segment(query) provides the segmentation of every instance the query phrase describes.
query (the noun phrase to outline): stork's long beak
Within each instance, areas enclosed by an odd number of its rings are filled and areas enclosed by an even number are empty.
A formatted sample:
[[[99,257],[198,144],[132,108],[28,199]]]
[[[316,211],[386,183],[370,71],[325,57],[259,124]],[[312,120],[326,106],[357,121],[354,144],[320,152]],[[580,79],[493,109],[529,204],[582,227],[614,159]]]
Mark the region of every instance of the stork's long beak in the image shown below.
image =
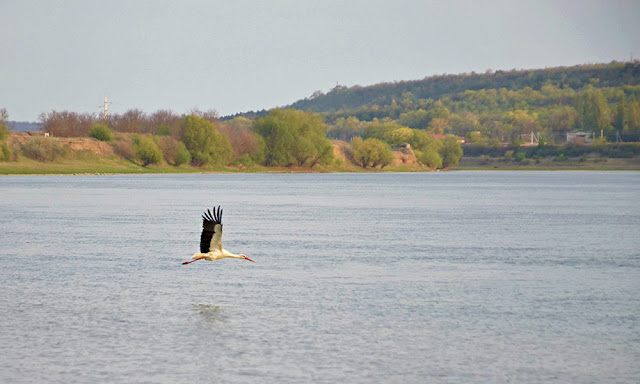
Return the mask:
[[[252,262],[256,263],[255,262],[246,256],[244,256],[244,260],[245,259],[249,261]]]

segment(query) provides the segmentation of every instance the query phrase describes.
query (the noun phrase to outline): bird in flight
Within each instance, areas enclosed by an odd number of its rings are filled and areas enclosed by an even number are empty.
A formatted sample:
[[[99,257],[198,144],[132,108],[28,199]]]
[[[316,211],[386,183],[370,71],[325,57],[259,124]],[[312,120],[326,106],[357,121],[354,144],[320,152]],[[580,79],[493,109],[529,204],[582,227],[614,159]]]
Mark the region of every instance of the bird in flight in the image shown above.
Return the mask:
[[[222,217],[222,210],[220,206],[213,208],[213,213],[208,209],[203,215],[203,230],[201,235],[200,248],[200,253],[195,253],[192,257],[192,261],[182,262],[183,265],[192,263],[198,260],[205,259],[210,261],[219,260],[227,257],[247,260],[253,262],[255,262],[243,254],[234,254],[222,248],[222,225],[221,221]]]

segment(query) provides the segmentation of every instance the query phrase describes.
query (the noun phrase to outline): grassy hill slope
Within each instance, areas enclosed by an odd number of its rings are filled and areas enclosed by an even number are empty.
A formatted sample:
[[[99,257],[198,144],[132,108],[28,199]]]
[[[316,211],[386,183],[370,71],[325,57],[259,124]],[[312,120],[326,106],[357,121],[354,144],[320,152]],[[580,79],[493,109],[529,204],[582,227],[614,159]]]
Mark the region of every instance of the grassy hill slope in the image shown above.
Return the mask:
[[[421,80],[403,81],[384,83],[367,86],[355,86],[351,87],[337,86],[329,92],[293,102],[289,107],[301,110],[309,109],[315,112],[327,112],[356,109],[365,106],[379,106],[390,105],[393,100],[400,102],[408,91],[419,99],[439,99],[444,96],[457,94],[468,90],[499,89],[517,90],[529,87],[539,91],[543,85],[551,83],[561,88],[569,87],[575,89],[581,89],[590,84],[599,87],[615,87],[640,84],[640,62],[636,62],[580,65],[568,67],[558,67],[541,69],[498,71],[481,73],[447,74],[427,77]]]

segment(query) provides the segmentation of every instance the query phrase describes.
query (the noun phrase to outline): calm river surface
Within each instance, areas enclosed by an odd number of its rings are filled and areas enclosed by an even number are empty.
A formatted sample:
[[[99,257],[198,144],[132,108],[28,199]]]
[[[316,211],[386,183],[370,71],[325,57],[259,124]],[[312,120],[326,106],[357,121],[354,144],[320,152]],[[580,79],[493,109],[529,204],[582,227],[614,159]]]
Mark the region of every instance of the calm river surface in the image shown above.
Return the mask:
[[[415,383],[508,382],[636,383],[640,381],[640,172],[450,172],[401,174],[241,174],[0,177],[0,382],[5,383],[140,383]],[[198,250],[202,211],[215,204],[224,207],[225,249],[250,256],[256,263],[230,259],[180,265]]]

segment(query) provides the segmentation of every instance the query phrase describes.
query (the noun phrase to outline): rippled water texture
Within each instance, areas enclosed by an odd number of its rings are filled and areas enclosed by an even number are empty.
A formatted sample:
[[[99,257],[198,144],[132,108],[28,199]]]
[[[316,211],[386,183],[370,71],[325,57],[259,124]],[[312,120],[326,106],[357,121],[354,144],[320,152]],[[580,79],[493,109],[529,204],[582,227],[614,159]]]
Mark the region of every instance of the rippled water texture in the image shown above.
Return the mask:
[[[451,172],[410,174],[285,174],[239,175],[33,176],[0,178],[0,382],[99,383],[144,382],[181,383],[217,382],[238,383],[339,382],[360,383],[519,382],[611,382],[634,383],[640,382],[640,172]],[[224,207],[225,249],[249,255],[256,263],[230,259],[181,265],[198,249],[202,210],[217,203]]]

